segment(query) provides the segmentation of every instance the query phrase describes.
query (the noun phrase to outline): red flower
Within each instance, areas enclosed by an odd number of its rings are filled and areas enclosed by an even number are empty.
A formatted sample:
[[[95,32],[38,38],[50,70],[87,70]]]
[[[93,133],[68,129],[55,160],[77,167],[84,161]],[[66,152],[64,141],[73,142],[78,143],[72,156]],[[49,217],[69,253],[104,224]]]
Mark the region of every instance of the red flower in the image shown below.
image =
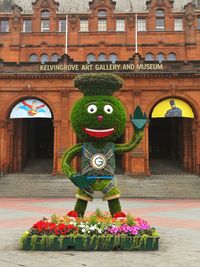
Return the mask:
[[[116,219],[125,219],[126,218],[126,214],[122,212],[119,212],[115,213],[113,217]]]
[[[67,213],[67,216],[70,217],[77,219],[78,217],[78,213],[75,211],[71,211]]]
[[[54,230],[56,228],[56,224],[54,223],[49,223],[49,226],[50,230]]]
[[[62,231],[63,230],[67,227],[66,226],[65,224],[59,224],[58,227],[58,229]]]

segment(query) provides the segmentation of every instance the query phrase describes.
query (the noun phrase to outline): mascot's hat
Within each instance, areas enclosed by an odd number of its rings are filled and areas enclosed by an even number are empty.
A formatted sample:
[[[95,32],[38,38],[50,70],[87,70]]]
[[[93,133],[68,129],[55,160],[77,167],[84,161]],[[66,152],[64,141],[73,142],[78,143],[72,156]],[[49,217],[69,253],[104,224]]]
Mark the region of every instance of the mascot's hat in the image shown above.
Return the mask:
[[[91,74],[85,74],[77,76],[74,81],[74,85],[78,88],[83,92],[84,96],[89,96],[108,95],[112,95],[114,92],[119,90],[123,85],[123,80],[118,76],[114,74],[102,73],[95,73]]]

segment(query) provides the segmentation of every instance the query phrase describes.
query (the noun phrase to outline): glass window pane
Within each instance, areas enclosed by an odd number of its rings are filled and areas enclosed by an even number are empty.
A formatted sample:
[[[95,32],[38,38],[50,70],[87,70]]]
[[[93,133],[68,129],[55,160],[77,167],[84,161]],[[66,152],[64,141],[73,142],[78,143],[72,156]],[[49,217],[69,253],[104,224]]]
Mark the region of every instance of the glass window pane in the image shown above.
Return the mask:
[[[156,57],[156,60],[160,62],[158,63],[160,63],[165,60],[165,57],[163,53],[158,53]]]
[[[51,56],[51,60],[49,61],[54,62],[58,62],[58,61],[60,57],[58,54],[54,54]]]
[[[66,20],[62,19],[60,20],[59,21],[59,32],[66,32]]]
[[[94,54],[89,54],[87,57],[87,63],[90,64],[91,62],[95,62],[96,60],[96,58]]]
[[[177,31],[182,31],[183,29],[183,22],[182,18],[175,18],[174,21],[174,30]]]
[[[106,10],[99,10],[98,15],[98,17],[106,17],[107,15],[107,14]]]
[[[154,59],[154,55],[151,53],[147,53],[145,56],[145,60],[148,61],[153,61]]]
[[[83,32],[88,32],[88,28],[89,30],[88,25],[89,27],[88,23],[88,19],[81,19],[80,22],[80,31]]]
[[[43,17],[49,17],[50,16],[50,12],[47,10],[41,12],[41,17],[45,18]]]
[[[125,20],[123,19],[117,19],[116,22],[116,31],[125,31]]]
[[[32,32],[32,21],[30,20],[23,20],[23,32]]]
[[[38,56],[35,54],[31,54],[29,57],[29,62],[38,62]]]
[[[176,59],[176,54],[174,53],[169,53],[167,59],[167,60],[171,61],[175,61]]]
[[[42,54],[40,60],[42,64],[43,64],[49,61],[48,56],[47,54]]]
[[[161,18],[158,19],[157,17],[156,22],[156,30],[159,31],[164,31],[165,27],[165,23],[164,19],[159,19]]]
[[[102,53],[103,54],[99,54],[98,59],[98,61],[107,61],[106,55]]]
[[[110,53],[109,58],[108,60],[112,62],[114,64],[118,59],[117,55],[115,54],[111,54]]]
[[[137,25],[138,31],[146,31],[146,19],[138,19],[137,23],[139,23]]]
[[[106,31],[107,29],[107,20],[101,19],[99,19],[98,22],[98,31]]]
[[[9,32],[9,21],[7,20],[1,20],[0,23],[0,31],[3,32]]]
[[[156,10],[156,17],[164,17],[165,15],[165,14],[164,10],[160,9]]]
[[[50,21],[48,20],[41,20],[41,31],[44,32],[49,32],[50,28]]]

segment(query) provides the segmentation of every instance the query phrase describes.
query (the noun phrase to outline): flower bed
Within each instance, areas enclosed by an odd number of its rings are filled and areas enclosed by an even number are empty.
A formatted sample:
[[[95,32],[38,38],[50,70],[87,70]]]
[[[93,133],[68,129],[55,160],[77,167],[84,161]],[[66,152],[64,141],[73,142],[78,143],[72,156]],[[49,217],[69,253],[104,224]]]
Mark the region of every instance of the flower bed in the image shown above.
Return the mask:
[[[107,213],[102,214],[98,209],[95,213],[88,217],[82,218],[78,218],[77,214],[73,211],[64,216],[60,217],[55,215],[48,219],[44,218],[33,225],[30,230],[24,233],[20,240],[21,249],[28,250],[97,250],[124,250],[129,251],[136,250],[134,251],[143,250],[158,250],[159,242],[159,237],[157,231],[148,224],[147,222],[140,218],[135,218],[129,214],[127,216],[121,212],[116,214],[113,218]]]

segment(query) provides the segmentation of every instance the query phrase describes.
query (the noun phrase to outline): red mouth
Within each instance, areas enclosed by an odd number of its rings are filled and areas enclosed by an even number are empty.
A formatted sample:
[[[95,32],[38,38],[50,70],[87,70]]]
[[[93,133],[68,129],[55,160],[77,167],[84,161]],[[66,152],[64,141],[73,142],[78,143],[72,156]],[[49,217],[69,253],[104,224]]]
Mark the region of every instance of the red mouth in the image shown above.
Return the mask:
[[[92,137],[101,138],[107,137],[108,136],[112,134],[115,130],[114,128],[106,129],[95,129],[85,128],[83,129],[85,133]]]

